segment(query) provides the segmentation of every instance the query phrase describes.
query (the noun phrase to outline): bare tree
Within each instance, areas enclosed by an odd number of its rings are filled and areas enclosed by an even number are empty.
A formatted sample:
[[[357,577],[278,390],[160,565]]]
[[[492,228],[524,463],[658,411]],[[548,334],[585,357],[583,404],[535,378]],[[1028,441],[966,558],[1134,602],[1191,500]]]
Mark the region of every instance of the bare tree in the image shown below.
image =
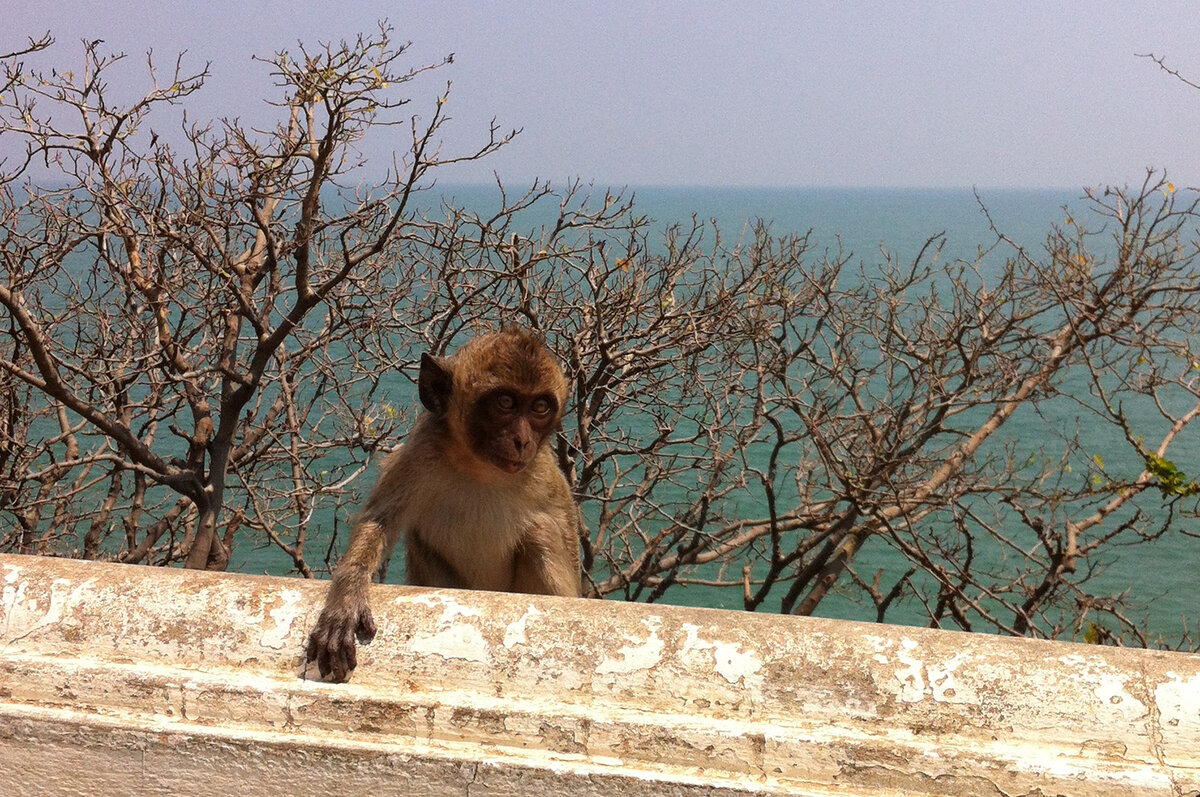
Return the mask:
[[[388,111],[386,88],[424,70],[391,74],[398,54],[383,36],[268,60],[285,92],[278,129],[256,134],[235,124],[188,128],[186,157],[146,140],[149,109],[185,100],[205,76],[176,70],[169,85],[120,110],[99,98],[110,62],[88,47],[86,77],[40,76],[1,96],[5,134],[29,142],[28,159],[4,167],[1,388],[9,397],[0,514],[14,519],[2,545],[17,550],[223,567],[243,530],[270,538],[305,576],[330,563],[333,513],[375,453],[396,441],[420,351],[445,352],[468,335],[516,319],[542,332],[565,362],[574,400],[556,450],[585,511],[584,565],[590,594],[636,600],[689,599],[688,586],[726,593],[743,608],[811,614],[835,595],[864,603],[867,617],[1013,634],[1143,645],[1167,643],[1147,635],[1129,595],[1097,580],[1111,554],[1169,535],[1186,540],[1200,489],[1172,460],[1200,409],[1195,203],[1154,172],[1139,186],[1091,191],[1037,251],[1021,248],[999,231],[975,260],[943,262],[937,236],[911,261],[864,262],[758,223],[730,240],[711,222],[694,219],[657,234],[629,196],[575,183],[511,193],[498,181],[492,208],[411,200],[434,166],[444,95],[426,123],[410,122],[412,142],[405,164],[367,195],[342,187],[358,166],[353,147]],[[15,179],[36,161],[69,180],[65,189]],[[77,131],[52,127],[39,102],[76,110]],[[494,129],[476,159],[505,142]],[[1033,441],[1013,433],[1014,423],[1041,430]]]
[[[403,303],[412,277],[380,256],[395,240],[416,234],[410,202],[431,170],[456,160],[481,158],[505,143],[494,128],[480,149],[455,159],[437,151],[447,93],[438,96],[427,119],[411,117],[408,155],[368,191],[351,182],[362,164],[354,146],[368,128],[396,124],[399,87],[437,66],[399,67],[406,45],[396,46],[386,25],[375,35],[264,59],[280,90],[279,123],[268,131],[248,130],[235,119],[202,126],[183,120],[182,146],[173,148],[149,126],[201,88],[208,73],[176,62],[164,76],[148,58],[148,93],[122,103],[107,81],[125,57],[104,54],[101,41],[85,43],[81,70],[29,71],[11,56],[0,102],[0,136],[22,142],[23,152],[3,163],[0,302],[8,329],[0,357],[9,404],[1,503],[17,523],[5,545],[19,551],[113,555],[126,562],[186,560],[188,567],[224,569],[237,531],[246,525],[272,536],[293,554],[297,568],[308,574],[303,550],[312,503],[318,497],[339,493],[395,428],[396,413],[378,413],[369,396],[392,361],[386,308]],[[243,486],[232,504],[226,493],[230,482]]]
[[[410,338],[438,350],[467,331],[515,316],[544,332],[563,355],[575,390],[573,412],[560,445],[560,459],[584,502],[591,533],[582,543],[592,594],[653,601],[682,584],[737,590],[744,608],[811,614],[834,591],[865,602],[876,620],[922,615],[931,626],[1151,644],[1127,596],[1093,587],[1109,556],[1122,547],[1189,532],[1179,521],[1193,514],[1197,488],[1167,456],[1200,410],[1194,228],[1197,200],[1181,201],[1166,178],[1151,173],[1139,187],[1087,192],[1084,205],[1035,252],[1019,247],[1000,232],[975,262],[940,263],[940,239],[932,238],[914,261],[856,264],[842,254],[816,254],[807,235],[775,237],[761,224],[729,243],[711,223],[671,227],[660,244],[624,195],[596,195],[578,183],[551,197],[545,185],[514,199],[499,189],[502,211],[487,215],[446,207],[442,242],[415,257],[440,261],[419,290],[425,301],[409,316]],[[537,227],[519,228],[513,211],[556,200]],[[1014,415],[1041,432],[1034,441],[1009,435]]]

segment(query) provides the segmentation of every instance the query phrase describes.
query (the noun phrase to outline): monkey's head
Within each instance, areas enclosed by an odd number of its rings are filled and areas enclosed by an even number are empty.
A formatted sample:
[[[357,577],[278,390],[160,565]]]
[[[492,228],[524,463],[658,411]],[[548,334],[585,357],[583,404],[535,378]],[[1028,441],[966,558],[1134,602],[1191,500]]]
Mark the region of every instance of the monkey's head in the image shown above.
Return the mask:
[[[538,451],[556,430],[561,420],[567,395],[567,383],[556,361],[538,336],[523,328],[509,327],[499,332],[474,338],[449,357],[422,356],[418,384],[420,400],[429,412],[444,420],[453,440],[476,460],[509,474],[520,473],[532,462]]]

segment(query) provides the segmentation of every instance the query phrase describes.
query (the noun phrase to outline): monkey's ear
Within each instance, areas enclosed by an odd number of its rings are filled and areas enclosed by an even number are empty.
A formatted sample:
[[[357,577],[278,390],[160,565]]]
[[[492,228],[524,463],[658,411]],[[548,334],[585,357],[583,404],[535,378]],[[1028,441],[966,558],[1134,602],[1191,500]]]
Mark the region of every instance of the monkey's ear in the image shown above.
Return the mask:
[[[418,382],[419,397],[423,406],[430,411],[439,415],[445,412],[449,404],[449,399],[452,389],[452,378],[450,369],[447,367],[445,359],[434,357],[427,353],[422,353]]]

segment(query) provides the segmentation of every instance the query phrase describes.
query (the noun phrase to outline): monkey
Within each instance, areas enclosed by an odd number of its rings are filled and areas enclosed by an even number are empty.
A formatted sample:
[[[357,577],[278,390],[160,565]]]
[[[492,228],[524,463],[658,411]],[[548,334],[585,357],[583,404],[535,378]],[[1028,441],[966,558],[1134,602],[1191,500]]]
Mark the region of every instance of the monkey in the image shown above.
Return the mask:
[[[579,509],[549,443],[561,424],[568,387],[561,369],[540,338],[524,327],[511,326],[470,340],[449,357],[421,356],[417,390],[423,409],[404,444],[385,459],[378,478],[353,527],[345,555],[335,569],[322,612],[309,636],[304,661],[316,661],[319,673],[341,683],[357,665],[356,639],[366,645],[377,632],[368,601],[369,581],[402,535],[406,553],[406,582],[411,585],[580,597],[580,537],[583,527]]]

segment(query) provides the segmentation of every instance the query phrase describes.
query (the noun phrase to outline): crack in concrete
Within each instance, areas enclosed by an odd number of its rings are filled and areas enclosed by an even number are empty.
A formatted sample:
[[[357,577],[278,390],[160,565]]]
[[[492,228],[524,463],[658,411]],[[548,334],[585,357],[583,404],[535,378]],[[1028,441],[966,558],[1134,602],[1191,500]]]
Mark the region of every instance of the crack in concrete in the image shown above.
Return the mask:
[[[471,797],[471,788],[477,781],[479,773],[480,763],[478,762],[473,762],[470,777],[468,781],[465,785],[465,797]]]
[[[1146,723],[1147,733],[1153,753],[1155,757],[1169,781],[1174,797],[1184,797],[1183,787],[1177,779],[1166,759],[1165,739],[1162,727],[1160,710],[1157,701],[1157,696],[1151,684],[1150,676],[1144,665],[1139,665],[1137,671],[1140,677],[1140,685],[1143,692],[1142,699],[1147,708],[1147,719]]]

